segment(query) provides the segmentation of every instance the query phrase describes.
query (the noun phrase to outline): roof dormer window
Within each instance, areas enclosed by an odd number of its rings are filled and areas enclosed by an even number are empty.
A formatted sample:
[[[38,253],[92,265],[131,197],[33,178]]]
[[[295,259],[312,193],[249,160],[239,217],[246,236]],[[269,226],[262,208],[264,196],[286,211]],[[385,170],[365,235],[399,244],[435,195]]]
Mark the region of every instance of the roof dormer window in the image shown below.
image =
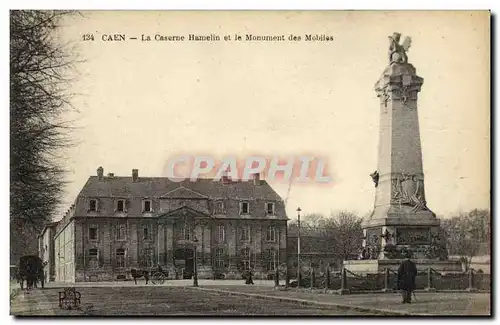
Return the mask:
[[[266,209],[266,214],[269,215],[274,215],[275,213],[275,204],[272,202],[267,202],[265,207]]]
[[[125,204],[124,200],[118,200],[117,205],[117,211],[122,212],[124,211],[124,204],[125,206],[124,202]]]
[[[90,199],[89,202],[89,207],[88,211],[92,212],[96,212],[97,210],[97,201],[98,203],[97,199]]]
[[[147,200],[143,200],[143,212],[153,212],[152,205],[152,200],[146,199]]]
[[[247,201],[244,201],[240,202],[240,214],[249,214],[249,202]]]

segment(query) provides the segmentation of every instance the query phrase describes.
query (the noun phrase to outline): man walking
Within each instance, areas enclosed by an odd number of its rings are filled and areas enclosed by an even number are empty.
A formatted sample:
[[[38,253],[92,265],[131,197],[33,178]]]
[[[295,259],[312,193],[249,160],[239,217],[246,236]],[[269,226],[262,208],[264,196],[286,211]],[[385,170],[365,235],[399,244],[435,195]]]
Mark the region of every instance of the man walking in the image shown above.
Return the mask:
[[[253,285],[254,283],[252,277],[253,276],[252,271],[250,268],[247,273],[247,278],[246,276],[245,284],[249,284]]]
[[[398,280],[397,285],[397,289],[401,291],[403,299],[403,303],[411,303],[412,292],[416,289],[416,285],[415,281],[417,274],[417,268],[414,262],[410,260],[411,256],[411,252],[406,252],[405,260],[401,264],[398,270],[397,279]]]

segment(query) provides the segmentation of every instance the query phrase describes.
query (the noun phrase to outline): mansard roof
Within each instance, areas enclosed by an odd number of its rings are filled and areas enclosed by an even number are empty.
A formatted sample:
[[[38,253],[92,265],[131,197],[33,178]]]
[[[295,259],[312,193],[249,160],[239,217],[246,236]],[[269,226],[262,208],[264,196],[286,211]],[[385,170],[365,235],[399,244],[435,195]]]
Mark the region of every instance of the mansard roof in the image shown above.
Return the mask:
[[[122,177],[118,176],[104,177],[100,180],[95,176],[90,176],[78,196],[87,197],[115,197],[132,198],[136,197],[147,198],[172,198],[201,199],[205,198],[214,200],[219,199],[234,199],[238,200],[242,199],[253,200],[251,199],[264,200],[281,201],[281,198],[266,181],[261,180],[259,185],[255,185],[253,180],[247,181],[233,181],[224,184],[220,181],[211,179],[199,179],[193,182],[188,179],[180,182],[171,180],[165,177],[141,177],[134,182],[132,177]]]

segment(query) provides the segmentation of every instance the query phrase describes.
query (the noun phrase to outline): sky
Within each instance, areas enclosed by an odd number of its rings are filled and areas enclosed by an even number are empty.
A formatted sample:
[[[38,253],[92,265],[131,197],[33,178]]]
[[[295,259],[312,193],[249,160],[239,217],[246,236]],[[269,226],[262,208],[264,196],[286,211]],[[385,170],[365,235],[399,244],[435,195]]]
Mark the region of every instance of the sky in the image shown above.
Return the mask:
[[[388,36],[397,31],[414,40],[407,56],[424,82],[418,101],[419,118],[427,204],[437,215],[446,217],[455,212],[490,207],[490,71],[489,14],[484,12],[333,12],[110,12],[100,11],[72,17],[64,21],[57,40],[73,47],[73,54],[86,62],[78,63],[74,87],[73,110],[66,115],[78,127],[71,135],[78,144],[67,150],[68,186],[65,200],[65,209],[73,202],[89,176],[96,175],[96,169],[102,165],[105,174],[112,172],[117,176],[131,176],[131,169],[139,169],[139,176],[166,176],[166,161],[180,153],[191,155],[203,154],[221,158],[227,155],[245,156],[256,155],[287,157],[308,154],[324,158],[333,181],[330,185],[293,183],[288,194],[289,183],[271,184],[287,202],[288,218],[296,219],[296,208],[300,206],[303,214],[348,210],[364,215],[373,209],[375,189],[369,175],[377,168],[379,102],[373,87],[387,64]],[[212,34],[221,35],[295,35],[315,34],[332,36],[334,40],[326,42],[140,42],[142,35]],[[121,42],[102,42],[101,35],[117,33],[140,39]],[[95,41],[82,41],[83,34],[94,34]]]

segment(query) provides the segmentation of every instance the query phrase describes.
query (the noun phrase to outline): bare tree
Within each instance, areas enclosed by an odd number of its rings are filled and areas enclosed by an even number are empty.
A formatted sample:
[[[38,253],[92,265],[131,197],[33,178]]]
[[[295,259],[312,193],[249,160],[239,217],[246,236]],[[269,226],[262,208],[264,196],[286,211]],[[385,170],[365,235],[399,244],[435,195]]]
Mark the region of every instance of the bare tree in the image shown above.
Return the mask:
[[[353,212],[341,211],[337,213],[332,213],[329,218],[319,214],[315,214],[305,215],[301,220],[301,234],[303,238],[302,242],[303,252],[327,252],[332,254],[340,260],[345,260],[358,253],[362,245],[362,237],[363,233],[361,225],[363,219]],[[289,224],[289,235],[292,237],[296,236],[297,228],[297,224],[295,220],[294,222]]]
[[[331,218],[329,220],[329,227],[333,230],[335,241],[335,246],[333,248],[340,258],[347,261],[352,255],[358,253],[362,245],[362,239],[363,233],[361,223],[362,225],[362,219],[356,213],[345,211],[339,211],[341,212],[331,214]]]
[[[310,213],[312,214],[307,214],[301,217],[301,227],[310,228],[316,228],[325,227],[327,224],[327,220],[324,215],[317,213]],[[297,221],[295,220],[291,222],[288,224],[292,227],[297,227]]]
[[[53,34],[61,21],[69,12],[65,11],[43,11],[19,10],[10,12],[10,130],[11,134],[10,163],[11,198],[10,207],[11,241],[11,260],[22,254],[33,251],[36,246],[36,235],[46,222],[50,220],[60,202],[65,183],[64,178],[65,171],[62,167],[62,150],[71,144],[67,135],[71,128],[62,118],[62,114],[70,107],[69,78],[67,72],[73,68],[74,61],[65,50],[65,46],[56,42]]]

